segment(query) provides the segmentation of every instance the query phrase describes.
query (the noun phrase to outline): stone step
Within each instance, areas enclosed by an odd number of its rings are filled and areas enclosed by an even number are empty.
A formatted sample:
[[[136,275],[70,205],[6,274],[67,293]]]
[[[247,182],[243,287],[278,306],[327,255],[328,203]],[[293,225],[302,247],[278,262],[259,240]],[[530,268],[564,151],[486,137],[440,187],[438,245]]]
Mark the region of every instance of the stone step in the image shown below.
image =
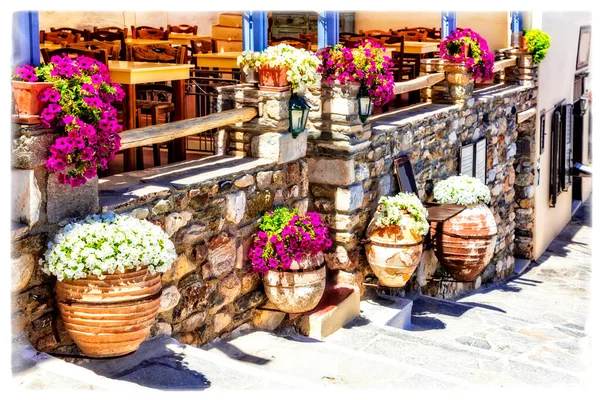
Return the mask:
[[[240,13],[220,13],[218,17],[218,25],[232,27],[242,27],[242,14]]]
[[[360,315],[360,294],[355,288],[347,285],[337,284],[336,286],[328,285],[322,298],[316,308],[310,312],[300,316],[300,333],[311,338],[320,339],[327,337]],[[293,318],[292,314],[289,318]]]
[[[242,40],[242,27],[234,27],[218,25],[211,25],[211,37],[216,39],[235,40]]]

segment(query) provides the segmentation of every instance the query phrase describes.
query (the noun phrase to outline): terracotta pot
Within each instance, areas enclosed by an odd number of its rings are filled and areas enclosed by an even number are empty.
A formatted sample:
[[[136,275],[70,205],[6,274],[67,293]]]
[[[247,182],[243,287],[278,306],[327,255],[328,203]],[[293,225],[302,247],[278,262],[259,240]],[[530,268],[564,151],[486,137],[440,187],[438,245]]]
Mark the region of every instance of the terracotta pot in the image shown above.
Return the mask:
[[[311,260],[308,264],[315,269],[311,269],[269,270],[263,277],[264,289],[268,299],[282,311],[288,313],[298,313],[307,312],[315,308],[319,302],[325,290],[326,278],[326,270],[322,253]]]
[[[446,78],[448,85],[448,93],[454,103],[462,103],[472,97],[475,83],[471,73],[468,70],[464,63],[457,63],[447,62],[444,68],[446,72]]]
[[[15,112],[18,114],[33,115],[40,115],[46,103],[38,99],[39,96],[44,90],[53,86],[53,82],[34,82],[12,81],[12,91],[15,108]]]
[[[526,38],[524,36],[520,36],[519,39],[519,46],[520,50],[525,51],[529,50],[528,49]]]
[[[421,259],[423,247],[422,237],[402,224],[384,227],[377,227],[372,219],[367,229],[366,235],[370,242],[365,245],[366,256],[369,264],[374,273],[378,277],[380,285],[390,287],[404,287],[413,274]],[[412,218],[406,211],[402,219],[408,220]]]
[[[287,67],[274,67],[262,66],[258,68],[257,67],[259,83],[259,87],[261,90],[274,91],[284,91],[289,90],[290,86],[287,80]]]
[[[471,205],[458,214],[442,223],[431,222],[431,236],[433,240],[436,257],[454,279],[458,281],[473,281],[487,265],[493,256],[496,242],[497,229],[494,216],[486,205]]]
[[[258,73],[256,69],[250,69],[246,72],[242,71],[241,79],[242,83],[255,84],[259,83]]]
[[[84,279],[56,281],[56,293],[59,310],[67,332],[84,354],[91,357],[110,357],[124,355],[135,351],[148,335],[158,312],[162,287],[160,274],[151,275],[146,268],[140,270],[109,275],[102,281],[91,275]]]

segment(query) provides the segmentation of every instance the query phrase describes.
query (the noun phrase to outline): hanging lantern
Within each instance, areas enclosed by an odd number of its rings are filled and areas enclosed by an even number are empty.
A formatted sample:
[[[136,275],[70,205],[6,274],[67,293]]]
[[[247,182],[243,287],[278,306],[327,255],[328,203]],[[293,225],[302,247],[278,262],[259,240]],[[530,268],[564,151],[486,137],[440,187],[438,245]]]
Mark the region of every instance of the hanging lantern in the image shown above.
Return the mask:
[[[360,120],[364,123],[372,113],[372,101],[368,91],[368,86],[362,85],[359,90],[358,97],[358,112]]]
[[[587,110],[588,106],[587,101],[588,103],[588,92],[586,92],[578,99],[579,103],[579,111],[578,115],[579,117],[583,117],[585,114]]]
[[[310,107],[304,98],[299,96],[296,94],[292,94],[289,105],[289,130],[292,134],[292,137],[295,138],[305,129],[307,123]]]

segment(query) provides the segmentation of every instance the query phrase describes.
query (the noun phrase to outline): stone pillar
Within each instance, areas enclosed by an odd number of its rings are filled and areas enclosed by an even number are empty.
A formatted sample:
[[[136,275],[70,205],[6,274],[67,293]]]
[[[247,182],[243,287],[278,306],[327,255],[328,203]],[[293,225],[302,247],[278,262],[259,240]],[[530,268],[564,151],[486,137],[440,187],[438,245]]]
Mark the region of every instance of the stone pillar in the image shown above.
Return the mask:
[[[232,102],[234,108],[251,107],[258,107],[258,117],[250,121],[233,124],[225,128],[229,138],[229,155],[270,159],[281,164],[303,157],[306,152],[306,141],[307,135],[306,131],[298,135],[295,140],[289,132],[289,102],[291,95],[291,91],[275,92],[260,90],[248,85],[235,85],[218,88],[219,95],[218,100],[218,110],[222,111],[228,103]]]
[[[381,182],[373,178],[382,174],[384,170],[384,162],[383,157],[377,161],[371,147],[371,127],[369,123],[362,124],[358,116],[358,103],[357,98],[359,85],[351,84],[308,88],[306,96],[312,108],[309,118],[309,136],[307,156],[311,198],[311,207],[321,215],[330,228],[333,245],[326,257],[327,268],[331,271],[336,271],[337,280],[358,286],[362,294],[363,289],[362,284],[367,266],[361,241],[372,213],[374,203],[377,199]]]

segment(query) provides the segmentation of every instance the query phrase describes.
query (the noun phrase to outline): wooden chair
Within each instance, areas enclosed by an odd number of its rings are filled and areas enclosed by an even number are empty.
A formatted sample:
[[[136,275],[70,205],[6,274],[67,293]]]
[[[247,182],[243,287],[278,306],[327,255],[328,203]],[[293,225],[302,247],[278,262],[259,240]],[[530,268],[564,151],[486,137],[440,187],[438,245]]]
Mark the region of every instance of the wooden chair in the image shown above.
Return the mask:
[[[383,45],[384,39],[380,39],[373,37],[366,37],[362,38],[344,39],[341,40],[342,44],[346,47],[351,47],[349,48],[355,47],[360,44],[364,42],[367,38],[368,39],[378,44]]]
[[[366,36],[363,34],[358,34],[351,32],[340,32],[339,35],[340,42],[344,39],[360,38],[364,38]]]
[[[166,122],[172,121],[175,108],[173,101],[173,87],[163,83],[155,83],[151,84],[140,84],[136,85],[136,106],[138,113],[138,126],[141,125],[141,117],[144,115],[150,116],[153,125],[158,123],[159,116],[162,115]],[[127,61],[136,61],[161,62],[183,64],[187,63],[187,46],[183,45],[176,47],[166,44],[150,44],[146,45],[131,45],[127,46]],[[153,147],[153,157],[155,166],[160,165],[160,145],[156,143]],[[137,148],[137,169],[143,168],[143,148]],[[167,143],[169,163],[172,162],[173,152],[173,141]]]
[[[415,41],[422,42],[426,41],[427,37],[427,32],[425,31],[413,30],[407,30],[399,29],[401,30],[393,31],[393,35],[400,36],[404,36],[406,41]]]
[[[441,29],[435,27],[431,28],[423,27],[419,27],[411,28],[405,27],[405,31],[409,31],[416,30],[420,32],[427,32],[427,38],[437,40],[441,40]]]
[[[190,40],[191,59],[194,66],[194,68],[198,68],[197,62],[197,58],[192,55],[203,53],[210,53],[215,52],[215,46],[214,41],[210,39],[204,40],[199,40]]]
[[[126,60],[126,29],[119,32],[113,32],[109,30],[103,30],[97,29],[89,34],[89,41],[108,42],[118,42],[119,46],[119,60]]]
[[[279,37],[277,38],[272,38],[270,45],[275,45],[279,44],[284,43],[296,48],[301,49],[310,50],[312,44],[310,40],[303,39],[292,37]]]
[[[404,43],[404,38],[403,36],[399,36],[388,34],[383,34],[381,35],[375,35],[370,38],[374,38],[382,40],[383,40],[383,45],[388,44],[393,44]]]
[[[304,34],[300,33],[299,35],[299,39],[306,40],[310,41],[312,44],[317,43],[318,43],[318,32],[315,32],[313,33]]]
[[[171,33],[175,33],[188,34],[197,35],[198,26],[196,25],[193,26],[185,24],[182,24],[173,26],[171,25],[167,25],[167,32]]]
[[[48,42],[56,44],[63,44],[76,43],[80,41],[80,34],[74,34],[67,32],[60,31],[56,32],[46,32],[42,29],[40,32],[40,43],[42,44]]]
[[[75,58],[79,56],[83,56],[92,58],[107,65],[108,63],[108,55],[104,49],[95,50],[91,50],[69,47],[65,47],[67,48],[63,48],[52,50],[45,48],[40,50],[43,59],[46,64],[51,62],[51,58],[56,55],[61,56],[67,56],[71,58]]]
[[[89,35],[90,31],[86,29],[81,30],[73,28],[66,27],[58,28],[51,27],[50,30],[52,32],[65,32],[73,34],[79,34],[81,39],[85,41],[89,39]]]
[[[74,44],[69,44],[65,47],[70,48],[75,48],[85,50],[90,50],[95,51],[100,50],[104,50],[107,54],[109,60],[120,60],[120,51],[121,47],[120,43],[116,43],[93,41],[84,41]]]
[[[163,27],[157,28],[152,27],[148,26],[138,26],[140,27],[131,26],[132,32],[132,39],[151,39],[164,40],[168,40],[169,32],[163,29]]]
[[[390,31],[376,30],[366,30],[368,31],[359,30],[359,34],[367,36],[383,35],[390,34]]]

